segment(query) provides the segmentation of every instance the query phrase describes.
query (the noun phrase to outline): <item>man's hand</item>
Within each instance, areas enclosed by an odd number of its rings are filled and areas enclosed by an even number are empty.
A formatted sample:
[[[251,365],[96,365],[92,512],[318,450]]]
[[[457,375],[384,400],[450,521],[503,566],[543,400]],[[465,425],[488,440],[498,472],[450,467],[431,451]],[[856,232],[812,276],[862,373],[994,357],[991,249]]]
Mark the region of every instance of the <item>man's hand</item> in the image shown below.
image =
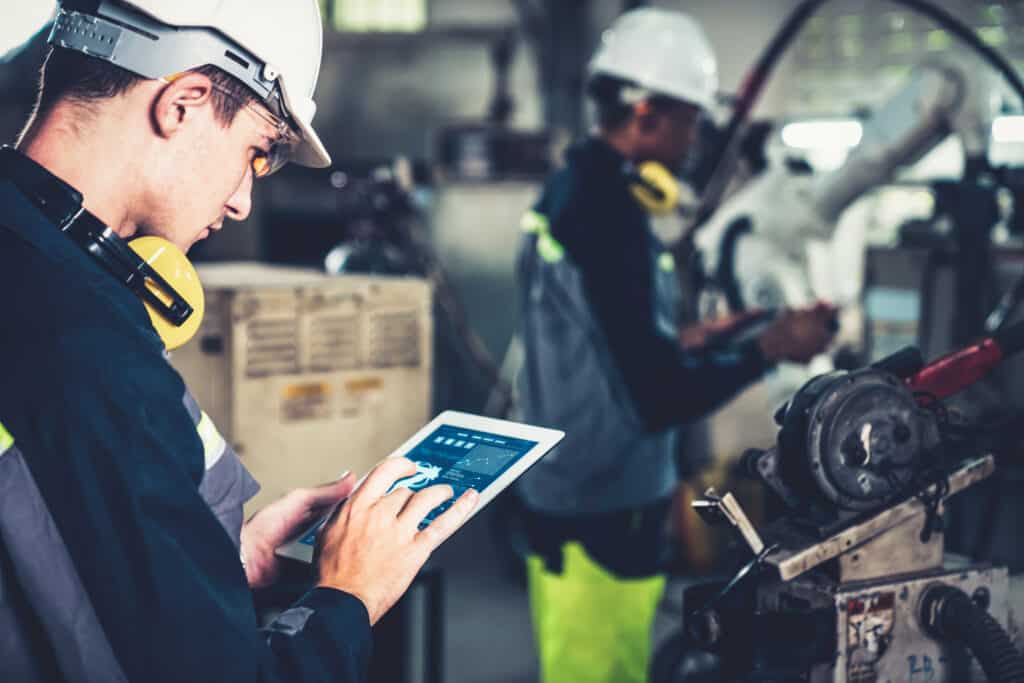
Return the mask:
[[[807,363],[815,356],[825,351],[835,334],[837,309],[829,304],[821,302],[807,309],[783,311],[757,340],[765,359],[771,362],[787,361],[801,363]]]
[[[697,323],[680,328],[678,338],[683,349],[690,350],[704,347],[712,340],[722,334],[725,334],[755,317],[761,316],[763,312],[759,310],[751,310],[739,313],[727,315],[716,319]]]
[[[371,624],[375,624],[406,591],[417,573],[435,549],[462,525],[477,503],[479,495],[471,489],[421,532],[417,526],[430,511],[453,496],[452,488],[446,485],[431,486],[416,493],[403,487],[387,493],[395,481],[416,474],[416,465],[405,458],[386,459],[374,469],[357,492],[339,508],[336,516],[322,532],[319,561],[320,585],[341,590],[357,597],[363,602],[369,614]]]
[[[263,588],[273,583],[278,578],[281,560],[275,554],[276,548],[292,538],[306,526],[327,513],[331,507],[349,495],[355,484],[355,475],[347,474],[336,482],[314,488],[293,490],[280,499],[263,508],[244,525],[241,532],[241,551],[245,561],[247,579],[251,588]]]

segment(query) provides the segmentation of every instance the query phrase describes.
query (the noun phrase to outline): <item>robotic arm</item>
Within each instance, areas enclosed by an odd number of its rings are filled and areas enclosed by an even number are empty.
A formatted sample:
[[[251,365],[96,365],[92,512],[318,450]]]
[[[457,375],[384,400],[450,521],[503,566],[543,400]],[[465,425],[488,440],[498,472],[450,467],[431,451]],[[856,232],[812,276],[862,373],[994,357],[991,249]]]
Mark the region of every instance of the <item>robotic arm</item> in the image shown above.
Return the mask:
[[[807,243],[831,239],[841,213],[861,195],[891,180],[898,170],[919,160],[953,132],[959,135],[968,158],[985,157],[992,119],[992,85],[973,74],[968,80],[965,68],[948,64],[925,64],[916,69],[907,85],[866,120],[862,140],[840,168],[823,174],[798,176],[780,165],[763,173],[727,201],[698,232],[695,240],[707,274],[724,293],[732,309],[807,305],[816,299],[810,282]]]

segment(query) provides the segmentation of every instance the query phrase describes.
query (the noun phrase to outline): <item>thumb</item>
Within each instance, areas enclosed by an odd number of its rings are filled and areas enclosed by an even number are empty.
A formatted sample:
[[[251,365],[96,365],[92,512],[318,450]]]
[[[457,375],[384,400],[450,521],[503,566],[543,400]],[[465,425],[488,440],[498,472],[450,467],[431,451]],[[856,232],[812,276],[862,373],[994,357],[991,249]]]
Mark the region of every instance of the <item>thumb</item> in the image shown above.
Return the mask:
[[[323,508],[332,505],[349,496],[354,488],[356,481],[355,475],[350,472],[346,472],[342,477],[335,481],[310,489],[308,501],[310,508]]]

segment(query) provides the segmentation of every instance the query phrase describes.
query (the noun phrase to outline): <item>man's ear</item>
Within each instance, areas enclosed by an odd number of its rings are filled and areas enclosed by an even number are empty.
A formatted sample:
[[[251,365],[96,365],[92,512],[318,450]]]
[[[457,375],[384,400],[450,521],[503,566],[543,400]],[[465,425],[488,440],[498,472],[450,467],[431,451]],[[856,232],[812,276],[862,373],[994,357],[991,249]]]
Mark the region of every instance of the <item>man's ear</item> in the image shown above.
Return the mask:
[[[152,105],[152,119],[156,131],[161,137],[169,138],[181,131],[195,116],[198,111],[209,102],[214,90],[210,78],[200,73],[188,72],[172,78],[169,83],[161,90]]]

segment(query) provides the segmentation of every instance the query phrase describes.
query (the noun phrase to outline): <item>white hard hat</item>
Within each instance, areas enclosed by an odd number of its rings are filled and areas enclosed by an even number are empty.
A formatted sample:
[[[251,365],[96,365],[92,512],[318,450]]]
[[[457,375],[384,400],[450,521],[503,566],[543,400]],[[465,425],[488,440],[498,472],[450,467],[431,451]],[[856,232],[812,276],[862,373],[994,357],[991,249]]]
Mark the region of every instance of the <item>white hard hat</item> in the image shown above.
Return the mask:
[[[311,125],[316,109],[313,97],[322,58],[323,30],[318,0],[100,0],[97,4],[63,0],[49,43],[110,62],[148,79],[162,78],[206,65],[217,66],[249,86],[272,112],[291,122],[303,139],[291,159],[302,166],[328,167],[332,160]]]
[[[706,35],[700,25],[689,16],[679,12],[658,8],[640,8],[623,14],[603,33],[600,44],[588,67],[591,76],[603,74],[630,81],[653,94],[660,94],[708,109],[713,105],[718,88],[717,62]]]

